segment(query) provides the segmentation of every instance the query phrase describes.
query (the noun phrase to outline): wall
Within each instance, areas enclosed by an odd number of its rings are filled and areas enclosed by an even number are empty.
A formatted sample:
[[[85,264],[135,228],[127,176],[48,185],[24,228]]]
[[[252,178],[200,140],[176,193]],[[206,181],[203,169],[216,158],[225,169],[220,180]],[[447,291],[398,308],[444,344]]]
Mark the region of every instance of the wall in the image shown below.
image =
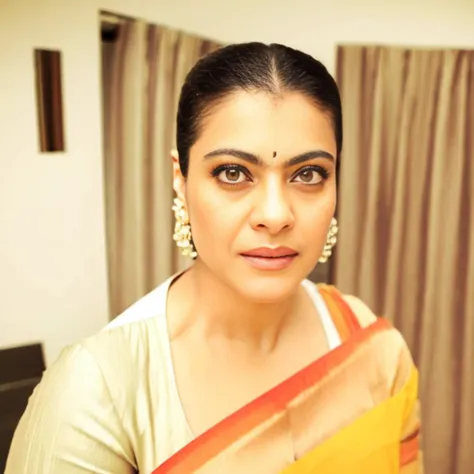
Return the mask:
[[[81,339],[96,331],[108,320],[102,185],[98,31],[96,8],[86,0],[72,10],[70,1],[0,0],[0,190],[0,347],[38,341],[45,343],[47,361],[51,362],[63,346]],[[66,139],[67,153],[46,155],[38,154],[33,61],[33,47],[62,49],[63,55],[63,69]]]
[[[45,343],[47,361],[51,362],[64,345],[78,341],[102,327],[108,320],[103,200],[98,18],[99,8],[183,29],[226,42],[257,40],[282,42],[302,49],[322,60],[333,72],[335,45],[343,42],[400,44],[419,46],[474,47],[474,2],[470,0],[426,0],[411,3],[407,0],[368,1],[363,4],[349,0],[318,1],[314,0],[272,1],[238,0],[224,2],[217,0],[84,0],[75,3],[57,0],[0,0],[0,102],[0,347],[38,341]],[[33,47],[58,48],[63,51],[65,113],[67,149],[65,154],[46,156],[38,154],[32,55]]]

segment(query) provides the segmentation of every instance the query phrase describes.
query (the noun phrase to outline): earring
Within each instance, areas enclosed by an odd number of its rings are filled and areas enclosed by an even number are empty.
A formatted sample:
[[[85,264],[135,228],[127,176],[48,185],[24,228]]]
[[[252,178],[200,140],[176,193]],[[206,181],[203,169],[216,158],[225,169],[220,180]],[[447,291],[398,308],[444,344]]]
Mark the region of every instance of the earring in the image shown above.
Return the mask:
[[[319,260],[320,263],[326,263],[329,259],[332,254],[332,250],[335,245],[337,241],[338,226],[336,218],[333,218],[330,225],[327,240],[324,247],[322,254]]]
[[[174,211],[176,220],[173,238],[176,242],[178,247],[180,249],[183,256],[188,256],[195,259],[197,256],[192,240],[191,229],[189,221],[189,217],[183,202],[180,198],[175,198],[172,210]]]

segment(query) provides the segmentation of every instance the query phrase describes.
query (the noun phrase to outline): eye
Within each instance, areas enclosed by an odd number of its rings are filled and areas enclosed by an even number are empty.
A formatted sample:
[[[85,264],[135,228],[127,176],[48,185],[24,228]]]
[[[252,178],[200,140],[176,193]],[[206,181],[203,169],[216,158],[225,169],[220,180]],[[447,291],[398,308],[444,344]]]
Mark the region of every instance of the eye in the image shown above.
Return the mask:
[[[303,169],[296,173],[292,179],[293,182],[297,182],[303,184],[310,185],[314,185],[319,184],[325,180],[328,176],[328,172],[323,168],[314,166],[310,166]]]
[[[221,183],[233,185],[242,183],[249,180],[248,175],[242,167],[235,165],[226,165],[216,168],[212,173]]]

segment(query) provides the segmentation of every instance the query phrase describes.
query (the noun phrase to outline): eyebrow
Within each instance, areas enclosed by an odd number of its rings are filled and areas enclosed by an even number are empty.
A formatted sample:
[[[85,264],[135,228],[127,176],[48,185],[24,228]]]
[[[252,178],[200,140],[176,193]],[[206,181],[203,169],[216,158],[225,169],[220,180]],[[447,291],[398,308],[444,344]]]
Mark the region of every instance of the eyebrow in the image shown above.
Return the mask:
[[[258,156],[251,153],[236,149],[228,148],[224,148],[220,149],[217,149],[208,153],[204,156],[206,159],[221,156],[230,156],[241,159],[250,163],[261,166],[264,165],[263,160]],[[289,167],[317,158],[323,158],[334,162],[335,160],[334,156],[323,150],[313,150],[298,155],[288,160],[284,164],[285,167]]]

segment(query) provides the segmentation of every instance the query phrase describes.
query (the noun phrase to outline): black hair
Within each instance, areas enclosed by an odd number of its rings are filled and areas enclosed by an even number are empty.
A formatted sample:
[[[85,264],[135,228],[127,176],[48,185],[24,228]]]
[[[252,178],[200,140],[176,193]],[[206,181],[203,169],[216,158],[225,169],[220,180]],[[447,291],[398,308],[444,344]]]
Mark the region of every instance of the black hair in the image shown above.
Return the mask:
[[[342,107],[338,88],[335,81],[323,64],[307,54],[283,45],[252,42],[226,46],[200,59],[188,74],[181,91],[177,116],[177,145],[181,172],[185,178],[188,172],[190,147],[197,141],[203,119],[212,107],[232,93],[239,91],[260,91],[275,95],[287,92],[299,92],[307,96],[322,110],[329,113],[333,123],[337,148],[338,164],[342,145],[343,134],[342,129]]]

